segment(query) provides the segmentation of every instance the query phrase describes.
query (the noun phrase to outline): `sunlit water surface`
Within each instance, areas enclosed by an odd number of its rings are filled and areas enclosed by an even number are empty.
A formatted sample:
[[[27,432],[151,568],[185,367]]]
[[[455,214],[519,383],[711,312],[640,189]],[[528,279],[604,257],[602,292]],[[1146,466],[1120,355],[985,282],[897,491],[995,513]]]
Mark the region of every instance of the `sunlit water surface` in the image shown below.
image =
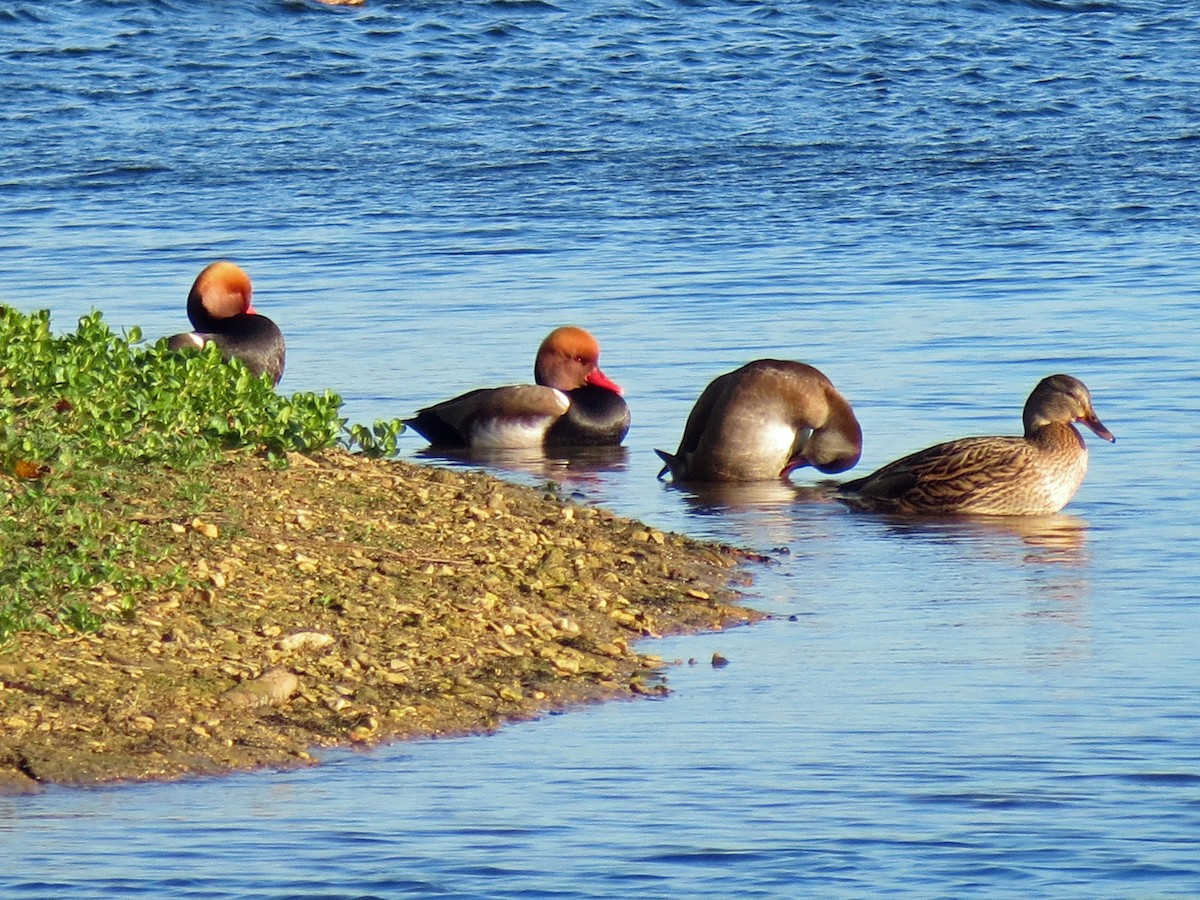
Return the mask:
[[[433,897],[934,896],[1191,896],[1200,893],[1200,645],[1196,319],[1200,288],[1200,31],[1171,5],[1150,2],[752,3],[371,2],[357,11],[267,0],[230,4],[77,2],[8,4],[0,13],[0,300],[23,309],[51,308],[61,330],[90,308],[153,336],[183,330],[186,288],[207,261],[228,256],[251,271],[258,308],[279,321],[289,340],[285,391],[337,389],[354,421],[401,415],[470,387],[528,380],[535,346],[552,326],[574,321],[602,339],[604,369],[625,387],[635,416],[625,457],[598,469],[550,460],[492,470],[527,483],[555,482],[579,497],[663,528],[751,547],[776,561],[754,569],[748,602],[777,616],[759,627],[646,645],[674,666],[669,699],[588,708],[477,738],[333,753],[315,770],[0,799],[2,897]],[[1043,521],[897,523],[854,514],[785,486],[702,495],[658,482],[654,447],[673,449],[693,400],[712,377],[762,355],[801,359],[825,370],[856,407],[867,437],[860,473],[934,441],[969,433],[1016,433],[1025,396],[1041,376],[1065,370],[1088,383],[1117,445],[1092,440],[1092,471],[1064,515]],[[407,434],[402,455],[420,459],[420,438]]]

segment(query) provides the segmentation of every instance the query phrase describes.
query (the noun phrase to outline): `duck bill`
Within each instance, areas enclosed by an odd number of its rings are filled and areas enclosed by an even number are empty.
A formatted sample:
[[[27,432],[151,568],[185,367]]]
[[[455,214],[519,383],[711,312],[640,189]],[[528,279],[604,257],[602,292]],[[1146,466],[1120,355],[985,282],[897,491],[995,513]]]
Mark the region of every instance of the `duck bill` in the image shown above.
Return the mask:
[[[589,373],[585,380],[587,384],[603,388],[614,392],[619,395],[623,395],[623,389],[606,375],[598,368]]]
[[[804,456],[795,456],[788,460],[788,461],[780,472],[780,476],[785,478],[791,474],[795,470],[811,465],[811,463]]]
[[[256,315],[258,314],[252,305],[253,304],[248,303],[245,310],[245,314],[250,315]]]
[[[1077,421],[1085,425],[1099,437],[1115,444],[1115,437],[1100,421],[1094,414],[1090,416],[1080,417]]]

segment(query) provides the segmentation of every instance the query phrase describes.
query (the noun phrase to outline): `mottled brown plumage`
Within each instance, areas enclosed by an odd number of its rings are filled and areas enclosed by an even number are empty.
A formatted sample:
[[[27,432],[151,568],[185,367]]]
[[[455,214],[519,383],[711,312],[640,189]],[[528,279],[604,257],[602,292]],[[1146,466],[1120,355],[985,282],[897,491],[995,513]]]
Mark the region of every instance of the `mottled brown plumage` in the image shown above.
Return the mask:
[[[906,514],[1040,515],[1057,512],[1067,504],[1082,483],[1087,467],[1087,451],[1082,436],[1072,423],[1080,422],[1109,442],[1116,440],[1096,416],[1089,391],[1083,383],[1071,376],[1059,374],[1043,379],[1032,392],[1023,410],[1024,436],[969,437],[939,444],[892,462],[871,474],[839,486],[839,499],[859,509]]]

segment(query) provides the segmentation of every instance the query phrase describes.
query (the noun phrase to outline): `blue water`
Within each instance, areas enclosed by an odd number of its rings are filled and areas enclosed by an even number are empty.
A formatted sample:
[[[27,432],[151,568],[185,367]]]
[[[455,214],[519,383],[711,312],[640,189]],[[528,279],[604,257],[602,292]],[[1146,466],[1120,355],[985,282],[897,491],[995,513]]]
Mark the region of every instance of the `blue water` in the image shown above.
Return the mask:
[[[476,738],[331,754],[314,770],[0,799],[0,897],[383,897],[1200,896],[1200,644],[1196,318],[1200,298],[1200,33],[1188,8],[1152,2],[643,2],[387,2],[336,10],[305,2],[183,3],[9,2],[0,14],[0,302],[50,310],[63,330],[90,308],[153,336],[183,330],[186,289],[203,264],[227,256],[251,272],[257,307],[281,324],[289,343],[283,391],[338,389],[354,421],[399,415],[471,387],[529,379],[536,344],[556,324],[581,323],[602,340],[604,369],[626,388],[635,419],[624,460],[597,470],[544,461],[492,469],[507,478],[561,482],[565,491],[664,528],[771,552],[776,564],[753,568],[748,602],[779,617],[753,628],[644,645],[670,662],[668,700],[598,706]],[[781,486],[711,497],[657,483],[653,447],[673,448],[695,396],[717,374],[768,354],[818,365],[856,406],[867,439],[859,474],[920,446],[967,433],[1016,433],[1025,395],[1041,376],[1064,370],[1086,381],[1117,445],[1092,440],[1092,471],[1063,516],[1031,523],[894,523],[852,513]],[[417,436],[407,434],[402,455],[426,462]]]

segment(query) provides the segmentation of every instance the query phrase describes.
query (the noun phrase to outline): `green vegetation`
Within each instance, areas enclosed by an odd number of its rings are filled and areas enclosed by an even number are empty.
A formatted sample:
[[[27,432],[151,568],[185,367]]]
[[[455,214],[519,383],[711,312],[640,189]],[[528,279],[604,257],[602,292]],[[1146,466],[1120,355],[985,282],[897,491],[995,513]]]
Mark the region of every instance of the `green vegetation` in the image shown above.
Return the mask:
[[[255,377],[240,362],[224,363],[213,345],[195,353],[170,352],[162,340],[152,347],[137,347],[142,335],[135,329],[125,338],[111,332],[97,312],[80,319],[76,332],[54,337],[48,311],[24,314],[0,305],[0,645],[22,630],[96,631],[109,616],[132,616],[139,595],[185,585],[188,576],[166,560],[149,536],[145,525],[196,514],[208,493],[204,470],[240,453],[263,454],[285,467],[288,452],[307,453],[339,443],[372,456],[394,453],[402,425],[396,420],[349,428],[339,414],[342,399],[333,392],[277,395],[266,376]]]

